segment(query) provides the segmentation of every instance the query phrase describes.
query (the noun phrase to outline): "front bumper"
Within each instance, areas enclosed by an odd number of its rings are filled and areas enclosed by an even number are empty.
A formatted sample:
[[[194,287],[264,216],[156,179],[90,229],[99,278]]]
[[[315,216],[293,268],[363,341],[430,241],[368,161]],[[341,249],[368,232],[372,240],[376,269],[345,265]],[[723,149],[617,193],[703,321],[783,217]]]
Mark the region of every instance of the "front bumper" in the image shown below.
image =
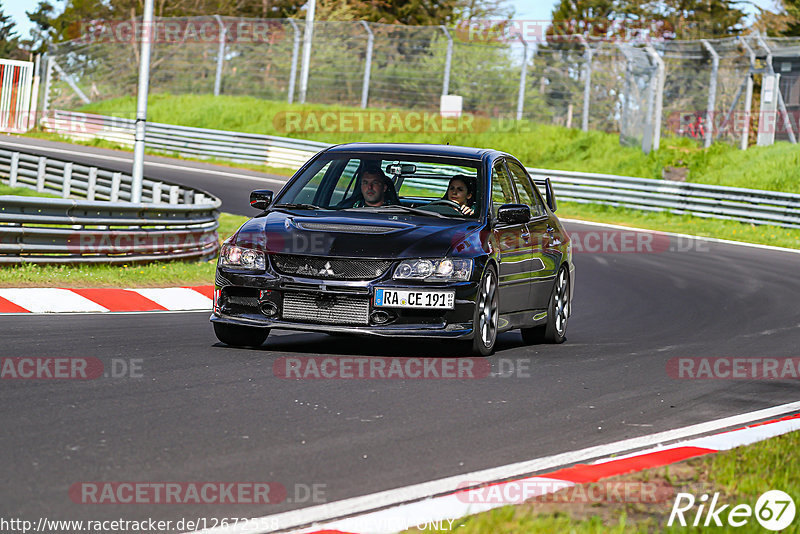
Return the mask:
[[[214,306],[210,321],[255,327],[385,337],[420,337],[458,339],[472,339],[472,321],[478,286],[478,282],[425,283],[394,280],[387,277],[377,281],[361,282],[309,279],[267,273],[256,275],[220,269],[217,273]],[[455,304],[453,309],[420,309],[375,307],[374,302],[375,288],[396,288],[455,291]],[[284,297],[288,295],[295,299],[301,296],[309,302],[343,301],[358,308],[366,317],[351,321],[347,315],[325,320],[315,316],[313,306],[301,320],[296,314],[291,318],[284,317]],[[383,312],[390,318],[382,322],[374,321],[375,312]]]

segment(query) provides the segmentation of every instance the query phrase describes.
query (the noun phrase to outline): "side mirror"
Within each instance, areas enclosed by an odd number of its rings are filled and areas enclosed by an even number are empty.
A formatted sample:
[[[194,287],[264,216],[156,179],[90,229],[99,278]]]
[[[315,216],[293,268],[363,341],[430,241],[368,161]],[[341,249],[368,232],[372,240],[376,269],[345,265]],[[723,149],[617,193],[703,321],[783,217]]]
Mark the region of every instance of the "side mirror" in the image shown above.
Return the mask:
[[[499,207],[497,214],[497,220],[502,223],[509,224],[523,224],[528,222],[531,218],[530,207],[523,204],[506,204]]]
[[[261,210],[266,210],[272,202],[273,196],[273,192],[270,190],[253,190],[250,195],[250,203],[251,207]]]
[[[557,205],[550,178],[548,177],[545,181],[546,198],[546,202],[549,209],[554,213],[557,209]]]

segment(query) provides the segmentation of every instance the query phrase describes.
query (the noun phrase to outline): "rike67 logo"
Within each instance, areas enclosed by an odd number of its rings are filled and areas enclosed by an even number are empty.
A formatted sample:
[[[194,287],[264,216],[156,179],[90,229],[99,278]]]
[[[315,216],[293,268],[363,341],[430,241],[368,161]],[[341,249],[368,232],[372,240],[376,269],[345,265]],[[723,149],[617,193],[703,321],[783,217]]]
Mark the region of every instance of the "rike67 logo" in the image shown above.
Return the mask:
[[[780,490],[770,490],[759,496],[754,508],[747,504],[738,504],[734,506],[720,502],[720,495],[717,491],[709,500],[709,495],[704,493],[697,500],[693,494],[681,492],[677,494],[666,526],[678,525],[699,527],[722,526],[740,527],[749,523],[754,515],[756,520],[763,528],[773,531],[783,530],[793,523],[796,512],[794,500],[786,493]]]

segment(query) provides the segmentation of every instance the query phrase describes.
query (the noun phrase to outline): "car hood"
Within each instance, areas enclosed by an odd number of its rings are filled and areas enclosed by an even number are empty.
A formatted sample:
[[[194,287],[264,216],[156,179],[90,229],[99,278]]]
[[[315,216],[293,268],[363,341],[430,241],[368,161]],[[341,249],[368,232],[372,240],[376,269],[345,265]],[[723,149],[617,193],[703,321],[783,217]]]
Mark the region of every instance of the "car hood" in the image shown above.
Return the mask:
[[[399,213],[380,213],[338,212],[332,213],[299,211],[272,211],[250,220],[242,226],[233,239],[236,245],[277,253],[335,257],[362,258],[384,258],[443,257],[450,254],[469,256],[485,248],[480,237],[481,224],[477,221],[465,221],[453,218],[438,218]]]

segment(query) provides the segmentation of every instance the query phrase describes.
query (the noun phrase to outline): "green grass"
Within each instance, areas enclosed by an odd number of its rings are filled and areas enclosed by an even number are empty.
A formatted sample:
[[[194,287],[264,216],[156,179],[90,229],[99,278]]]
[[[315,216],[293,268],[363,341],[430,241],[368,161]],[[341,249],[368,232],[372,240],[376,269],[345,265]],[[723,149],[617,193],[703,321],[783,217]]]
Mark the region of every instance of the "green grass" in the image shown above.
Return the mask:
[[[674,500],[674,496],[663,502],[649,503],[620,503],[598,502],[588,504],[570,503],[565,499],[550,503],[528,502],[518,506],[507,506],[458,520],[453,523],[453,530],[459,534],[508,533],[556,533],[567,532],[575,534],[671,532],[677,533],[709,531],[725,533],[769,533],[751,516],[744,527],[731,527],[726,524],[727,513],[737,504],[747,504],[753,509],[758,498],[763,492],[773,489],[783,490],[794,499],[799,513],[793,522],[783,533],[800,533],[800,479],[797,475],[797,452],[800,448],[800,432],[793,432],[755,444],[697,458],[669,466],[615,478],[616,481],[663,482],[674,488],[675,493],[688,492],[698,498],[703,494],[720,493],[718,505],[731,504],[719,517],[725,526],[711,528],[666,526]],[[684,517],[693,518],[697,508],[697,504],[691,512]]]
[[[58,287],[69,288],[92,287],[157,287],[213,285],[216,260],[206,262],[196,263],[170,262],[157,262],[139,265],[132,264],[119,266],[109,265],[48,265],[26,264],[0,267],[0,287]],[[247,218],[245,217],[222,213],[219,220],[220,226],[218,231],[221,241],[234,233]]]
[[[40,193],[33,189],[25,187],[11,187],[7,185],[0,183],[0,195],[26,196],[37,197],[41,197],[60,198],[50,194],[44,193]]]
[[[528,166],[553,169],[587,171],[652,178],[660,178],[664,166],[688,167],[688,179],[694,182],[800,193],[800,148],[782,141],[770,147],[752,147],[745,152],[721,142],[703,150],[695,141],[685,138],[662,138],[661,148],[645,156],[638,147],[620,147],[617,134],[566,128],[523,121],[476,119],[474,131],[461,133],[411,132],[286,132],[281,118],[286,111],[352,111],[356,108],[307,104],[301,106],[249,97],[228,96],[155,94],[150,97],[148,105],[148,119],[155,122],[301,138],[336,143],[356,141],[446,143],[470,146],[498,148],[514,154]],[[84,107],[82,111],[111,115],[132,116],[136,105],[134,96],[94,103]]]

